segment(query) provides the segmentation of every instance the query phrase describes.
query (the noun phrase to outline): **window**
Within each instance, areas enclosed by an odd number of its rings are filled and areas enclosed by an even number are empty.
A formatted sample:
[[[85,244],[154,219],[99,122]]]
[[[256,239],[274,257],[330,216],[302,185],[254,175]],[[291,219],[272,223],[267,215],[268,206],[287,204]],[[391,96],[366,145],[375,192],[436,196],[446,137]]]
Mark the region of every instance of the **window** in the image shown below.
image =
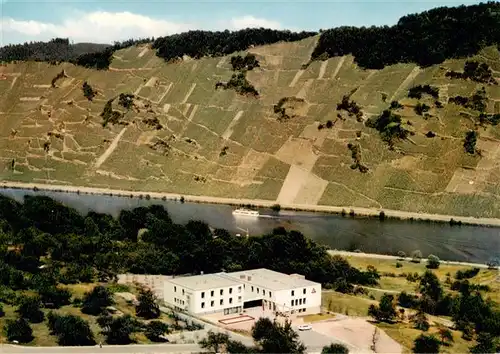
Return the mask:
[[[202,302],[201,304],[201,308],[204,308],[205,306],[205,302]]]
[[[295,301],[293,298],[291,301],[291,306],[295,306]]]
[[[205,296],[205,292],[201,292],[201,298],[204,298]]]
[[[220,294],[222,297],[223,293],[223,289],[220,290]]]
[[[176,286],[174,286],[174,292],[176,292]]]
[[[270,291],[269,293],[269,297],[271,298],[272,297],[272,293]]]
[[[234,289],[230,288],[229,289],[229,294],[232,294],[232,290]]]
[[[223,305],[223,299],[220,299],[220,305]]]
[[[214,307],[214,303],[213,299],[210,303],[210,306],[213,307]]]
[[[185,290],[183,288],[182,290],[182,295],[186,294],[185,293]]]
[[[267,294],[266,293],[264,289],[263,291],[263,295]]]
[[[305,306],[306,302],[306,298],[303,298],[303,303]]]
[[[211,293],[211,297],[215,296],[214,295],[214,290],[212,290]]]
[[[291,291],[291,296],[294,296],[294,290]]]
[[[259,288],[255,289],[257,290],[257,294],[259,294]]]
[[[232,299],[233,301],[232,297],[230,298],[229,299],[229,303],[232,304]]]
[[[303,294],[306,294],[306,289],[304,287],[303,292]]]
[[[299,305],[302,305],[303,299],[299,299]]]
[[[254,291],[254,287],[252,285],[251,290],[253,293]]]
[[[238,288],[238,293],[241,293],[242,288],[240,285]]]
[[[238,302],[241,302],[242,301],[242,297],[240,296],[238,296]]]

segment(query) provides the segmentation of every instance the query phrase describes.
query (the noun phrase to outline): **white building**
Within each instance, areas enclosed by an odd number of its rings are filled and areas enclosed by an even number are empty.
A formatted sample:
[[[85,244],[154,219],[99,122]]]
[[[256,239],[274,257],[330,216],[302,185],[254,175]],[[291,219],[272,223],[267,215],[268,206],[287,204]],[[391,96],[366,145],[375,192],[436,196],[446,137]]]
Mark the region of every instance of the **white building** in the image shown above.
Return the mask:
[[[321,308],[321,284],[307,280],[303,276],[296,274],[289,275],[262,268],[258,269],[228,273],[221,273],[174,278],[165,281],[164,298],[165,302],[178,309],[197,314],[217,312],[232,313],[241,313],[244,308],[258,307],[275,312],[287,313],[319,313]]]

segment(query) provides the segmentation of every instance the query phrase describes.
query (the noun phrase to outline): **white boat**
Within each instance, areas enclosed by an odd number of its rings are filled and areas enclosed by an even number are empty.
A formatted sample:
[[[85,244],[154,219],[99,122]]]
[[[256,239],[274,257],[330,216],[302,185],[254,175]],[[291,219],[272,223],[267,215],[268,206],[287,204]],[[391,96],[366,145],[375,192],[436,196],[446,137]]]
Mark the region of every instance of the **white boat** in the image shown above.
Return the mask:
[[[238,208],[240,209],[233,210],[232,214],[235,216],[244,216],[259,217],[259,215],[260,215],[258,211],[242,208]]]

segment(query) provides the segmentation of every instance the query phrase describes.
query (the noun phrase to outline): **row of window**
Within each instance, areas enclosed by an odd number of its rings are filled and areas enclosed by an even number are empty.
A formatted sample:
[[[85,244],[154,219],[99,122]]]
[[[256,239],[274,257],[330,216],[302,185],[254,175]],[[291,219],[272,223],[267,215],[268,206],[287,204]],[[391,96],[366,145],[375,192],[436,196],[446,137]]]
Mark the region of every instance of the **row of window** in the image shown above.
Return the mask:
[[[291,305],[294,306],[301,305],[305,305],[306,303],[306,298],[302,298],[300,299],[292,299],[291,301]]]
[[[181,305],[184,305],[185,302],[182,300],[175,298],[174,297],[174,302]]]
[[[295,296],[295,291],[293,290],[291,290],[291,296]],[[306,290],[304,287],[303,292],[303,294],[306,294]]]
[[[220,289],[219,293],[222,297],[224,293],[224,289]],[[214,297],[215,291],[213,290],[210,291],[210,296],[213,297]],[[229,289],[229,294],[231,294],[233,293],[233,289],[231,286]],[[240,286],[238,286],[238,293],[241,293],[242,287]],[[201,298],[205,298],[205,292],[201,292]]]
[[[264,297],[266,294],[266,290],[264,289],[262,289],[262,293]],[[260,290],[257,286],[256,291],[257,294],[261,293],[260,292]],[[270,299],[272,296],[272,292],[269,291],[268,294]],[[251,286],[251,292],[254,292],[254,286]]]
[[[224,305],[224,300],[222,299],[221,298],[219,302],[221,307],[222,306]],[[211,300],[213,301],[210,301],[210,306],[213,307],[214,307],[215,301]],[[205,308],[205,302],[201,302],[201,308]],[[232,304],[233,302],[233,298],[229,298],[229,304]],[[238,296],[238,302],[240,302],[242,301],[242,297],[240,296]]]

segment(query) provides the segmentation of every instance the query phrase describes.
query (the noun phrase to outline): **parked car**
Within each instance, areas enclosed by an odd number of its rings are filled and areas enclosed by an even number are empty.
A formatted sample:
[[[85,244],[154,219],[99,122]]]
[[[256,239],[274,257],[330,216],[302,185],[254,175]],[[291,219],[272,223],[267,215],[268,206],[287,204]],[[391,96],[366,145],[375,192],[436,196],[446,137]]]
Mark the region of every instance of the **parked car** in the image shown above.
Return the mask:
[[[301,332],[302,331],[311,330],[312,328],[312,326],[308,324],[306,325],[299,325],[298,328]]]

